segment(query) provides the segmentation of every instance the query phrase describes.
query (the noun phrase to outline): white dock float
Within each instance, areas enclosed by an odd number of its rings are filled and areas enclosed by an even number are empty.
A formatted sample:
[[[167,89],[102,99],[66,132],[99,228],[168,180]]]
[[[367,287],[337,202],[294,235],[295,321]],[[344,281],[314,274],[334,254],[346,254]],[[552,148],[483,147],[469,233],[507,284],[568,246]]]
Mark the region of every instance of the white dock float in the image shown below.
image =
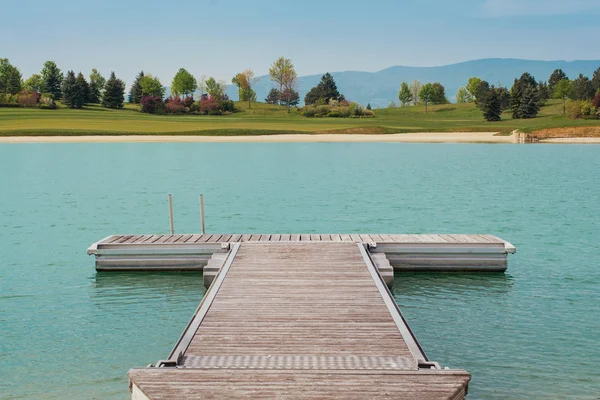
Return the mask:
[[[205,276],[205,285],[208,287],[224,262],[230,244],[248,242],[349,242],[366,244],[375,265],[388,285],[392,284],[394,271],[481,272],[504,272],[507,268],[508,254],[515,253],[516,249],[511,243],[492,235],[472,234],[185,234],[157,235],[111,235],[91,245],[86,252],[96,257],[96,270],[101,271],[203,271]]]

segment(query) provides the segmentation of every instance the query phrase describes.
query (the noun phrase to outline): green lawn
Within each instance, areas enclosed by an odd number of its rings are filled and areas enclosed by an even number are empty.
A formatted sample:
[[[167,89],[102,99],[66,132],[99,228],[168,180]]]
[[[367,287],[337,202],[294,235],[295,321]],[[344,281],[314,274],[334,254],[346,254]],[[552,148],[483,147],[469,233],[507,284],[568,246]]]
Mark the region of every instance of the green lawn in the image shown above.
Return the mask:
[[[228,116],[171,115],[157,116],[139,113],[130,104],[121,110],[109,110],[96,105],[77,110],[62,107],[56,110],[13,108],[0,108],[0,136],[49,135],[108,135],[137,134],[176,135],[239,135],[301,133],[396,133],[411,132],[492,131],[507,134],[516,129],[529,132],[541,129],[581,126],[600,126],[600,121],[586,120],[569,120],[562,115],[562,106],[559,102],[553,101],[544,107],[537,118],[526,120],[513,120],[508,112],[504,114],[502,121],[491,123],[484,121],[480,112],[473,104],[429,106],[429,112],[425,113],[423,106],[375,110],[376,117],[363,119],[333,118],[316,119],[302,117],[295,109],[290,113],[283,107],[264,104],[253,104],[252,109],[248,109],[247,103],[235,103],[242,111]]]

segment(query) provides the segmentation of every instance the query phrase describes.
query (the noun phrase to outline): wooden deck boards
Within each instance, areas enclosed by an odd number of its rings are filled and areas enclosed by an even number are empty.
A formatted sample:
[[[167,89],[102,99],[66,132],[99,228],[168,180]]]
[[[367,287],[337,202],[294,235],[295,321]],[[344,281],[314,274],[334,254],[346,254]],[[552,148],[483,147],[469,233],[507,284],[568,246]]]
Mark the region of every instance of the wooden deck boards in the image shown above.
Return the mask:
[[[361,244],[337,241],[330,235],[312,235],[308,241],[252,241],[234,245],[226,262],[169,358],[177,361],[177,368],[148,368],[130,370],[129,377],[134,385],[147,399],[254,398],[319,399],[371,398],[420,399],[463,399],[471,375],[461,370],[422,369],[426,358],[398,311],[365,250]]]
[[[299,241],[322,242],[333,242],[391,243],[505,243],[500,239],[490,235],[472,234],[203,234],[177,234],[173,235],[112,235],[97,244],[125,244],[158,243],[216,243],[227,242],[231,243],[256,241],[265,242]]]

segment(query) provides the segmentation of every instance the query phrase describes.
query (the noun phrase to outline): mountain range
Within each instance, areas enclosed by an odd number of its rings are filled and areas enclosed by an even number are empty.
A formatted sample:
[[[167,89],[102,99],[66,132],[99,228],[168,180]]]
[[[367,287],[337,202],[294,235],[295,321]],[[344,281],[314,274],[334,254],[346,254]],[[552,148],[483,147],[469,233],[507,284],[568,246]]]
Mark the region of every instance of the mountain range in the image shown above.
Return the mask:
[[[574,79],[581,73],[591,78],[593,73],[600,65],[600,60],[556,61],[542,61],[518,59],[507,59],[491,58],[470,61],[442,66],[430,67],[419,67],[393,66],[377,72],[346,71],[340,72],[331,72],[336,82],[338,89],[347,99],[365,105],[370,103],[372,107],[386,107],[391,100],[398,104],[398,92],[400,85],[403,81],[409,83],[416,79],[423,83],[430,82],[439,82],[445,86],[448,99],[453,102],[458,89],[467,83],[468,78],[476,76],[493,84],[511,87],[515,78],[519,77],[523,72],[528,72],[539,81],[547,81],[553,70],[559,68],[563,70],[569,78]],[[302,101],[307,92],[320,81],[322,74],[298,77],[298,89]],[[263,101],[274,84],[267,76],[261,76],[259,82],[254,85],[258,100]],[[227,89],[227,93],[231,99],[238,100],[237,87],[229,85]]]

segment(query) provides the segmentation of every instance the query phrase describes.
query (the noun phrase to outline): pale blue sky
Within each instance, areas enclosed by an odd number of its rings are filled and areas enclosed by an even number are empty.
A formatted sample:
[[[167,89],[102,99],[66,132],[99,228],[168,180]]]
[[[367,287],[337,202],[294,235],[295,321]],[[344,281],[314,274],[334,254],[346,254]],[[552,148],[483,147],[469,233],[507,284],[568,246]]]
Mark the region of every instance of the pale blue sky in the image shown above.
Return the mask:
[[[166,86],[181,66],[198,76],[204,74],[229,81],[234,74],[246,68],[253,68],[258,75],[266,74],[271,61],[280,56],[291,58],[300,75],[347,70],[376,71],[395,65],[430,66],[490,57],[554,60],[600,59],[600,43],[597,39],[600,13],[600,0],[345,0],[251,0],[187,0],[171,1],[142,0],[98,1],[76,0],[0,0],[0,57],[6,57],[19,67],[25,77],[40,70],[45,60],[55,60],[61,69],[81,71],[88,75],[91,68],[98,68],[105,76],[112,70],[129,84],[141,69],[158,76]]]

